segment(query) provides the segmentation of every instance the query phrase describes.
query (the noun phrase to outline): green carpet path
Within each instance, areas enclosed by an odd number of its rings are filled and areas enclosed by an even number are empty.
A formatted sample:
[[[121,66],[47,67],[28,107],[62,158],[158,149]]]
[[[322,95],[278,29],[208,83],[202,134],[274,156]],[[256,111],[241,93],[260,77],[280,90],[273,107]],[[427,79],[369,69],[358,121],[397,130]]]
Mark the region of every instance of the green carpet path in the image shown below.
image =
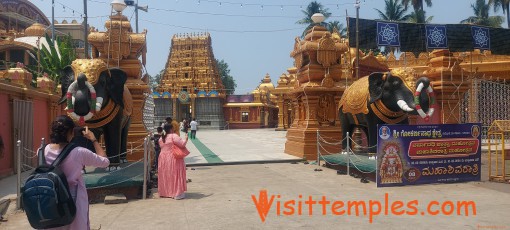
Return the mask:
[[[221,159],[212,151],[206,146],[198,139],[188,139],[192,141],[192,142],[202,155],[207,161],[209,163],[220,163],[225,162]]]

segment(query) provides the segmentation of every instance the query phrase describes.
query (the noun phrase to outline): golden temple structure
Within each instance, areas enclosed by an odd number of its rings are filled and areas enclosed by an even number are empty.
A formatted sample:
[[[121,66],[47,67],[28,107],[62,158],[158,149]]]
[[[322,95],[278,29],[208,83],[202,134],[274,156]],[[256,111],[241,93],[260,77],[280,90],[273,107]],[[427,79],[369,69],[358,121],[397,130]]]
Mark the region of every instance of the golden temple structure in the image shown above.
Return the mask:
[[[155,116],[156,122],[163,122],[166,117],[171,117],[175,120],[180,121],[184,119],[190,120],[195,117],[201,128],[206,128],[219,129],[224,127],[223,106],[226,94],[222,82],[220,78],[216,61],[213,52],[211,44],[211,38],[209,33],[193,33],[191,34],[180,34],[172,36],[171,46],[163,77],[157,91],[153,95],[156,107]]]
[[[349,44],[336,33],[327,32],[325,28],[317,25],[307,32],[304,41],[297,38],[291,55],[295,60],[295,65],[287,70],[287,73],[281,75],[278,84],[272,92],[277,97],[278,115],[278,125],[276,130],[287,130],[287,140],[284,152],[311,160],[317,158],[317,133],[331,140],[339,140],[341,128],[338,118],[338,102],[345,89],[350,86],[356,75],[356,48],[349,48]],[[510,119],[510,107],[502,102],[510,100],[510,88],[507,83],[510,79],[510,56],[494,55],[489,51],[474,50],[470,52],[453,53],[446,50],[434,50],[428,53],[421,53],[416,56],[412,53],[402,53],[398,59],[392,52],[386,56],[360,52],[359,70],[362,77],[374,72],[383,72],[402,67],[411,67],[420,75],[426,75],[431,81],[439,107],[428,122],[433,124],[479,122],[487,129],[493,120]],[[420,116],[409,116],[410,124],[427,124]],[[320,152],[340,153],[339,147]]]
[[[142,122],[142,110],[145,100],[144,93],[149,93],[149,88],[146,83],[147,79],[142,77],[142,65],[145,65],[145,57],[147,49],[146,44],[146,31],[139,33],[133,32],[129,21],[126,16],[119,14],[111,16],[105,24],[107,31],[103,32],[93,31],[88,35],[88,40],[92,47],[92,57],[102,59],[107,63],[107,68],[119,68],[126,72],[128,78],[124,86],[131,92],[133,105],[131,117],[131,122],[129,128],[127,148],[130,149],[143,143],[143,139],[148,135]],[[134,161],[143,158],[143,150],[139,150],[127,154],[127,160]],[[141,55],[142,61],[138,60]]]
[[[294,49],[290,54],[295,60],[295,71],[294,78],[288,79],[282,78],[277,88],[288,87],[287,97],[292,105],[294,114],[294,118],[291,125],[287,130],[287,141],[285,145],[285,152],[300,157],[311,159],[316,158],[317,148],[317,132],[326,138],[336,138],[340,136],[340,125],[337,108],[338,103],[350,76],[342,73],[342,60],[346,58],[345,54],[348,50],[348,46],[337,36],[333,36],[326,28],[317,25],[308,31],[303,40],[295,38]],[[278,94],[278,103],[283,113],[278,115],[283,124],[279,128],[285,127],[286,110],[285,95]],[[330,152],[339,152],[340,146],[326,150]],[[292,81],[293,86],[288,85]]]
[[[275,89],[270,77],[267,73],[258,87],[249,94],[245,95],[228,95],[226,99],[226,103],[223,107],[228,129],[238,129],[261,128],[274,128],[278,123],[278,109],[276,105],[276,96],[272,93]]]

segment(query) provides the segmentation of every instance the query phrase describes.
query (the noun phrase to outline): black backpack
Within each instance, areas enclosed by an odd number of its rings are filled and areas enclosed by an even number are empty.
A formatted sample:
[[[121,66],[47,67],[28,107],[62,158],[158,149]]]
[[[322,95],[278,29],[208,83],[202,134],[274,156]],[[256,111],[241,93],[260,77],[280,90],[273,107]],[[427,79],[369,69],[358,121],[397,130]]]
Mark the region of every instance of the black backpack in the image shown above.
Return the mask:
[[[70,193],[66,177],[59,167],[59,165],[68,155],[71,150],[75,148],[74,143],[68,143],[50,166],[45,163],[44,153],[45,145],[39,151],[39,165],[26,180],[21,189],[21,205],[25,212],[32,227],[38,229],[44,229],[58,227],[68,225],[72,223],[76,214],[76,205]]]

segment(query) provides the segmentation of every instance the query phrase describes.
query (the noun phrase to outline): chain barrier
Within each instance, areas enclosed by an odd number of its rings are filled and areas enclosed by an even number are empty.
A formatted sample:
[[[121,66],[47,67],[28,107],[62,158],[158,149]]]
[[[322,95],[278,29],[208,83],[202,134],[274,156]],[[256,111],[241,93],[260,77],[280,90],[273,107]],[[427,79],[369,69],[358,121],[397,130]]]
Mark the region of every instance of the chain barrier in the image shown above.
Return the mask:
[[[343,154],[344,152],[345,151],[341,151],[341,153],[334,153],[327,151],[325,147],[324,148],[323,143],[331,145],[339,145],[343,142],[330,142],[326,141],[317,131],[317,138],[318,136],[317,144],[318,148],[317,149],[318,156],[318,160],[322,159],[323,160],[328,164],[333,166],[344,165],[348,167],[351,165],[360,172],[365,174],[374,172],[378,169],[375,169],[371,171],[365,171],[360,169],[356,163],[351,160],[349,160],[346,164],[334,163],[327,160],[321,152],[325,152],[329,155],[336,154]],[[348,159],[351,155],[355,157],[357,161],[362,161],[364,160],[357,155],[356,155],[348,145],[346,148]],[[354,140],[348,136],[342,140],[342,141],[348,138],[348,142],[353,143],[355,146],[352,147],[364,147],[352,141]],[[316,164],[320,164],[319,160]],[[370,147],[377,147],[377,145],[373,146]]]
[[[24,152],[24,154],[23,154],[25,158],[32,159],[38,156],[38,152],[37,151],[35,152],[31,150],[24,147],[23,146]],[[28,156],[27,154],[28,151]]]

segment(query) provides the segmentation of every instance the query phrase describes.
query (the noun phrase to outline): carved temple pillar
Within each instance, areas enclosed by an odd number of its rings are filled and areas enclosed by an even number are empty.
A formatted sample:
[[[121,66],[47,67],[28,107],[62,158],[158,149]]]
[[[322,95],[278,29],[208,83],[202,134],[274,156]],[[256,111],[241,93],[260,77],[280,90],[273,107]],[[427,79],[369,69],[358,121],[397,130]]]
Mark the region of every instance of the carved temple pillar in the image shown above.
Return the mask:
[[[173,108],[172,115],[173,113],[172,117],[173,119],[177,119],[177,98],[172,98],[172,110]]]
[[[431,120],[433,123],[452,124],[456,124],[461,122],[461,110],[462,106],[459,105],[464,98],[464,94],[469,90],[471,82],[468,79],[471,73],[461,69],[459,64],[463,61],[447,50],[436,50],[431,53],[431,57],[429,61],[427,70],[423,72],[430,80],[436,95],[438,111],[435,112]],[[417,122],[419,122],[421,118],[417,116]]]
[[[279,94],[281,95],[278,95],[277,103],[278,107],[278,125],[276,129],[274,130],[278,131],[282,131],[285,130],[284,123],[284,110],[285,112],[284,104],[283,95]]]

